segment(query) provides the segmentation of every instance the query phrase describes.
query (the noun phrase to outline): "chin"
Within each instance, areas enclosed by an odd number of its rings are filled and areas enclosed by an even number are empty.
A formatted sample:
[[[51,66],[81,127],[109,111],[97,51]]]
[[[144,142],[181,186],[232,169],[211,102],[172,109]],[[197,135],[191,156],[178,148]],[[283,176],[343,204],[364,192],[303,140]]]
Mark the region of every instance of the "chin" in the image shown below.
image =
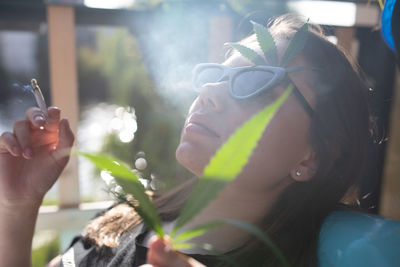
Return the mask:
[[[200,147],[193,144],[189,142],[181,142],[178,146],[176,150],[176,159],[180,164],[191,172],[198,177],[201,176],[205,167],[208,163],[211,155],[205,151],[204,152],[204,147]]]

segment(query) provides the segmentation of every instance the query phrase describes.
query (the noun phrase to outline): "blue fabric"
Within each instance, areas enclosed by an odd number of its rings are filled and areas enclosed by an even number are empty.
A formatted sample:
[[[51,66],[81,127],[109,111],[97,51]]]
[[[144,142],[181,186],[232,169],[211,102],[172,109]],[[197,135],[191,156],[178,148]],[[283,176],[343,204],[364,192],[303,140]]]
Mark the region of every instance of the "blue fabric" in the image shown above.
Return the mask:
[[[375,267],[400,267],[400,222],[383,218],[379,216],[356,212],[344,211],[335,211],[325,220],[320,233],[318,248],[318,267]]]
[[[396,0],[386,0],[383,11],[381,19],[381,29],[382,35],[385,41],[390,48],[394,51],[396,51],[395,47],[394,38],[393,40],[392,24],[393,12]]]

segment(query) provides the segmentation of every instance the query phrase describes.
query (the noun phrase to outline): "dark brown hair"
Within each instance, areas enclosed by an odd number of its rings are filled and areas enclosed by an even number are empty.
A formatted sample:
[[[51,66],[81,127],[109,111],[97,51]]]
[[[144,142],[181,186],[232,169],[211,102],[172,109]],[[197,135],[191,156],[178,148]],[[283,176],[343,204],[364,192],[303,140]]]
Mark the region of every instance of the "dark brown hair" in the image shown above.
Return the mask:
[[[349,191],[357,188],[366,159],[370,134],[369,127],[368,88],[361,79],[355,66],[342,50],[327,40],[319,26],[310,25],[306,44],[302,52],[302,56],[310,66],[315,67],[318,71],[314,72],[309,82],[316,97],[316,104],[311,122],[309,142],[313,147],[318,164],[317,172],[311,180],[304,182],[296,182],[290,185],[283,193],[265,219],[265,230],[275,242],[293,266],[317,266],[317,244],[319,231],[324,219],[329,213],[338,208],[340,202]],[[279,39],[287,42],[304,23],[297,17],[290,15],[284,15],[272,21],[269,29],[275,39]],[[277,258],[267,252],[261,253],[263,259],[256,259],[258,263],[267,262],[269,266],[278,266]],[[249,243],[246,249],[254,253],[261,246]]]
[[[349,189],[357,185],[366,159],[366,150],[369,138],[369,111],[367,103],[367,95],[368,89],[360,78],[356,70],[342,51],[326,39],[320,27],[310,25],[307,42],[301,54],[309,65],[318,69],[312,76],[310,81],[311,87],[316,97],[316,106],[311,121],[309,141],[313,148],[318,162],[318,168],[316,174],[310,181],[293,183],[286,189],[275,204],[271,212],[265,216],[264,230],[273,240],[282,251],[291,264],[295,266],[316,266],[316,253],[319,230],[325,217],[336,208]],[[138,216],[132,211],[127,213],[125,205],[120,205],[92,221],[86,228],[86,237],[98,245],[116,246],[123,231],[127,231],[139,223]],[[175,219],[190,193],[196,179],[192,179],[185,184],[162,196],[155,196],[154,201],[160,213],[164,220],[171,220]],[[246,266],[280,266],[275,256],[252,239],[236,253],[232,254],[239,262]],[[287,42],[292,38],[294,34],[304,23],[297,17],[290,15],[285,15],[270,21],[269,30],[276,40]],[[253,255],[263,255],[258,257]]]

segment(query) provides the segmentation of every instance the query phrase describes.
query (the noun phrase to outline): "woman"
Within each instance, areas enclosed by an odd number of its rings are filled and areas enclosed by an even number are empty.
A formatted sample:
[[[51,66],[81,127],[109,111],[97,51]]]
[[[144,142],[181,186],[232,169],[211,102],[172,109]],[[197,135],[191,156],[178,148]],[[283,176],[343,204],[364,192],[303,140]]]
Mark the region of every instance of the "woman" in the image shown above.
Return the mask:
[[[369,116],[367,104],[367,89],[346,57],[337,47],[326,40],[319,27],[314,26],[309,30],[304,48],[288,67],[308,66],[308,69],[289,73],[285,80],[256,96],[238,100],[229,89],[229,83],[223,80],[199,85],[199,95],[189,111],[176,154],[177,160],[194,174],[200,176],[209,159],[234,131],[254,114],[275,100],[291,84],[297,88],[282,105],[270,123],[248,163],[236,179],[222,190],[216,199],[190,222],[187,228],[220,218],[233,218],[257,225],[267,233],[281,250],[289,262],[295,266],[315,266],[318,232],[325,217],[332,211],[339,208],[338,204],[352,186],[356,185],[364,164],[369,135]],[[0,197],[0,232],[3,237],[0,241],[0,266],[29,266],[30,246],[37,212],[44,194],[56,180],[67,161],[64,151],[72,146],[73,136],[66,120],[59,121],[60,110],[53,108],[49,109],[49,120],[46,124],[38,108],[28,109],[26,120],[15,122],[14,133],[4,133],[0,139],[1,152]],[[136,266],[143,263],[149,246],[148,257],[149,263],[159,266],[198,266],[197,262],[165,248],[169,246],[162,240],[151,240],[153,235],[141,226],[139,218],[130,208],[122,204],[111,208],[95,219],[86,228],[83,236],[76,238],[61,260],[63,266],[69,266],[68,261],[74,260],[78,266]],[[208,243],[217,251],[242,266],[279,265],[273,253],[249,235],[230,226],[221,226],[192,241],[198,244]],[[190,180],[172,192],[153,198],[167,229],[172,225],[196,180]],[[282,16],[272,22],[269,29],[276,42],[280,58],[291,39],[303,23],[293,16]],[[208,251],[201,249],[181,250],[209,266],[217,265],[219,260]],[[232,53],[224,63],[222,69],[229,71],[253,64],[238,53]],[[256,38],[252,35],[244,40],[243,44],[260,52]],[[256,81],[250,80],[240,86],[245,91],[251,89]],[[51,266],[58,266],[61,262],[59,257]],[[38,129],[44,125],[44,132]]]

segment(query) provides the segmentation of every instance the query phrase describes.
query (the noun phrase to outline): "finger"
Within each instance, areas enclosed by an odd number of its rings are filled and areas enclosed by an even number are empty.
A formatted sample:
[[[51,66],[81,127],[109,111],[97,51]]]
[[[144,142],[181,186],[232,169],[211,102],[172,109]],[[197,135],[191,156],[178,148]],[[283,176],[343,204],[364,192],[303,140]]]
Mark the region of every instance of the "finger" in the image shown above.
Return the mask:
[[[14,135],[10,132],[4,132],[0,137],[0,153],[3,152],[8,152],[14,156],[21,156],[22,151]]]
[[[60,120],[61,111],[59,108],[55,107],[49,107],[48,110],[48,120],[44,127],[47,131],[54,132],[58,131],[59,124]]]
[[[57,146],[53,154],[57,161],[68,161],[69,156],[71,148],[74,142],[74,135],[70,127],[69,123],[67,119],[62,119],[59,124],[59,138]]]
[[[33,128],[39,128],[44,126],[46,122],[45,117],[45,116],[43,113],[39,108],[35,107],[30,107],[26,112],[26,120],[28,120]]]
[[[59,135],[57,132],[50,132],[38,130],[32,130],[31,128],[31,135],[30,135],[32,146],[33,148],[51,144],[58,143]]]
[[[189,257],[184,257],[175,251],[173,251],[171,247],[164,242],[164,240],[158,238],[158,239],[151,241],[147,257],[148,263],[158,266],[163,267],[194,267],[188,262]]]
[[[21,121],[16,121],[14,124],[14,134],[16,138],[16,139],[20,146],[22,150],[22,155],[27,159],[29,159],[33,157],[33,151],[31,147],[30,130],[30,122],[26,120],[19,120]]]
[[[160,264],[167,263],[165,257],[166,259],[165,254],[166,246],[162,239],[159,238],[155,236],[150,239],[149,245],[149,249],[147,255],[147,263],[154,265],[158,265]]]

